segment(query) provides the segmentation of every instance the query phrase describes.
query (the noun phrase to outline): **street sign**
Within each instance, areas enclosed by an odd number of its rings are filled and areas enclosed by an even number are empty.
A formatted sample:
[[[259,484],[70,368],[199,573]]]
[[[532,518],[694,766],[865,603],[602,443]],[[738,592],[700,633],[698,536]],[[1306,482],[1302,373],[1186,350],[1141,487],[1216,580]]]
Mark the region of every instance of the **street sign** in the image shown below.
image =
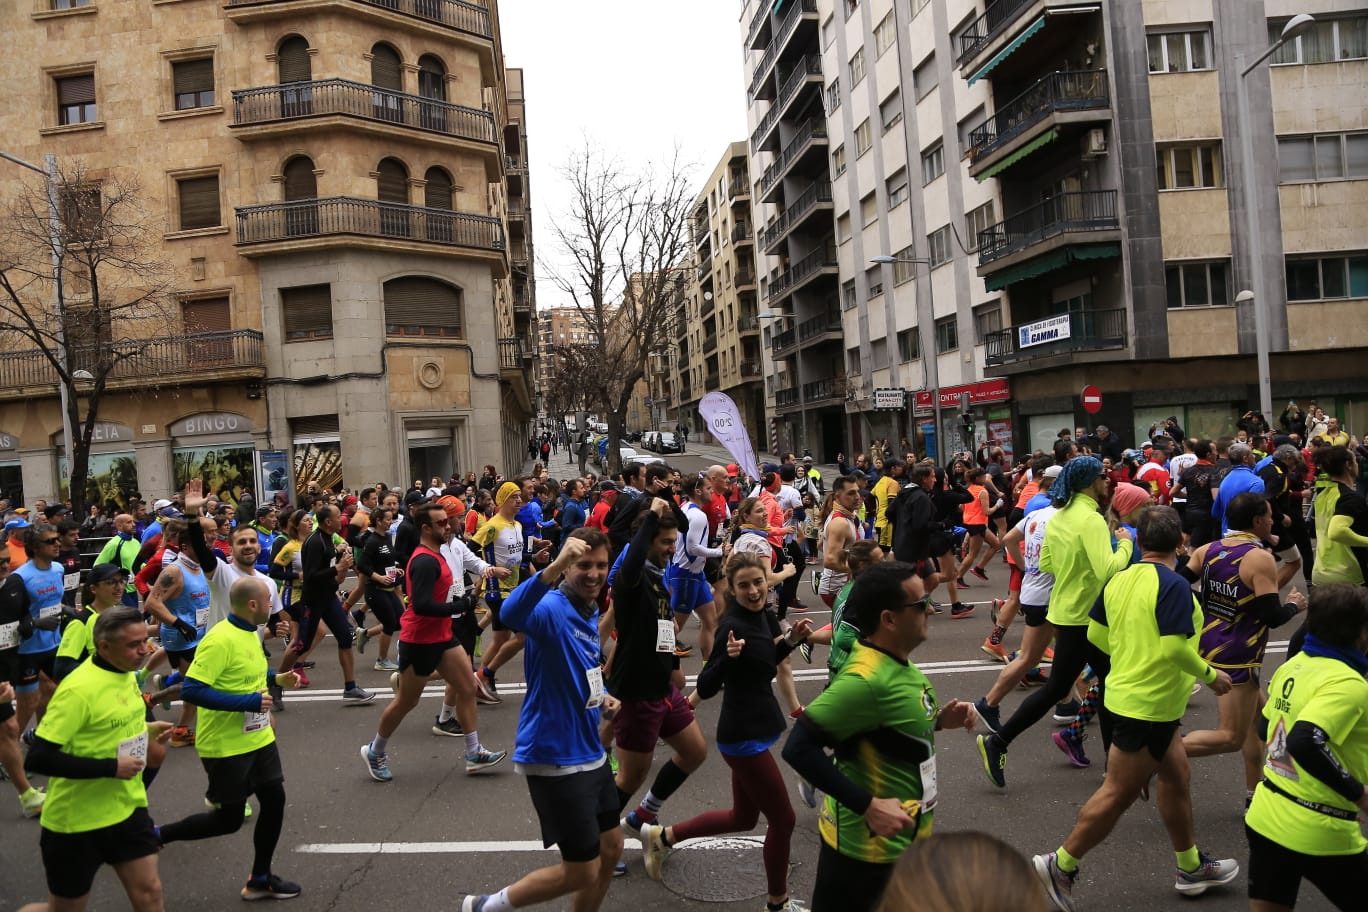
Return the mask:
[[[1091,385],[1086,385],[1081,392],[1082,408],[1089,414],[1096,414],[1102,409],[1102,393],[1098,387]]]
[[[876,411],[889,410],[903,410],[906,405],[906,390],[902,388],[874,388],[873,393],[873,407]]]

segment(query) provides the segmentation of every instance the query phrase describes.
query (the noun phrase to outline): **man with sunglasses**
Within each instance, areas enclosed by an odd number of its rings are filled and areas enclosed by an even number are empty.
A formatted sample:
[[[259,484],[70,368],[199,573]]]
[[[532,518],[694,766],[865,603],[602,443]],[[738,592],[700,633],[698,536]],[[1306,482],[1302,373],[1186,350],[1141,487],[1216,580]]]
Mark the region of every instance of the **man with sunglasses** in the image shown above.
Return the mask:
[[[909,659],[911,652],[928,638],[929,603],[915,565],[895,562],[876,565],[858,575],[847,602],[846,616],[854,619],[861,635],[844,666],[825,691],[806,706],[784,747],[783,759],[826,797],[818,822],[821,837],[812,912],[871,909],[876,904],[899,856],[913,841],[930,835],[938,795],[934,732],[949,727],[972,731],[979,718],[971,703],[953,700],[941,706],[929,680]],[[825,749],[838,751],[834,764]]]
[[[22,579],[10,573],[10,554],[0,542],[0,767],[15,787],[24,817],[36,817],[42,812],[46,794],[31,784],[25,774],[14,705],[15,687],[20,680],[18,647],[31,622],[27,609],[25,588]]]
[[[27,609],[32,625],[31,633],[24,637],[18,646],[19,672],[16,682],[18,729],[22,734],[31,719],[42,714],[42,709],[55,687],[55,659],[61,637],[62,597],[64,590],[63,567],[55,562],[60,550],[60,539],[54,526],[42,522],[27,528],[25,543],[29,559],[13,573],[24,583],[20,600]]]

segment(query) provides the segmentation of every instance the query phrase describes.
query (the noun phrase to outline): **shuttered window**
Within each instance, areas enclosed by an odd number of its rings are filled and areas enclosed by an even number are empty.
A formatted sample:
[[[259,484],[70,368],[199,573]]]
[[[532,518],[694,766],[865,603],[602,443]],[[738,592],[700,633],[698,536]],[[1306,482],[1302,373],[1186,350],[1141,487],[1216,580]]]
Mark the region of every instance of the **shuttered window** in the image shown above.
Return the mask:
[[[403,277],[384,284],[384,304],[387,335],[416,336],[462,337],[463,333],[462,293],[460,289],[432,279],[420,277]]]
[[[212,176],[181,179],[177,181],[179,201],[180,230],[187,230],[221,226],[219,194],[219,180],[216,175]]]
[[[283,327],[286,342],[304,341],[314,339],[327,339],[333,337],[330,284],[279,288],[283,319]]]
[[[95,78],[93,73],[82,74],[55,79],[58,103],[58,121],[60,125],[67,125],[96,122],[97,114],[95,88]]]
[[[307,81],[311,80],[311,62],[307,42],[302,37],[294,36],[282,42],[277,51],[277,60],[279,83],[285,83]]]
[[[424,98],[446,100],[446,90],[445,69],[440,60],[430,55],[425,55],[419,59],[419,95]]]
[[[378,199],[387,202],[408,203],[408,177],[407,170],[402,163],[394,159],[387,158],[379,163],[377,181]]]
[[[211,106],[215,103],[213,57],[172,63],[173,88],[176,110],[185,110]]]
[[[388,45],[382,44],[376,44],[372,49],[371,72],[373,86],[399,91],[403,91],[402,72],[402,64],[398,53]]]
[[[451,210],[453,201],[453,185],[450,176],[443,170],[439,168],[432,168],[427,171],[425,175],[424,205],[429,208]]]
[[[187,334],[206,332],[228,331],[232,329],[230,301],[227,296],[222,297],[188,300],[182,302],[182,312],[184,329]]]
[[[298,156],[287,162],[283,170],[285,199],[290,200],[312,199],[317,197],[316,179],[313,163],[308,157]]]

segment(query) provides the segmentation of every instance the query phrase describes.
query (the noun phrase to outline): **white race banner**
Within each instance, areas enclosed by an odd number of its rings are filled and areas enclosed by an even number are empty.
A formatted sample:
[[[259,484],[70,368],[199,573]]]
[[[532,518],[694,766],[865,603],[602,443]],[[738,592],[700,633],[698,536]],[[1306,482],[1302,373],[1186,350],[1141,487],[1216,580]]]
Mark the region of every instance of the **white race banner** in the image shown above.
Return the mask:
[[[735,403],[729,396],[720,392],[709,392],[700,400],[698,410],[708,429],[733,458],[739,467],[752,478],[759,478],[759,473],[754,448]]]

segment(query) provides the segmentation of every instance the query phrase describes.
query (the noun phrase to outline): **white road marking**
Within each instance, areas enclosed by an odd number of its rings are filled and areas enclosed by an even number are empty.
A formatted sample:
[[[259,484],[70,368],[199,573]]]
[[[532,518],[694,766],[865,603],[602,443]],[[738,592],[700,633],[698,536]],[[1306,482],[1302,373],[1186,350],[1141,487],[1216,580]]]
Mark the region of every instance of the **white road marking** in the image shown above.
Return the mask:
[[[555,851],[555,847],[544,848],[540,840],[507,840],[503,841],[339,843],[311,843],[298,845],[294,851],[305,854],[467,854],[548,852]],[[758,846],[763,842],[759,837],[691,838],[680,843],[674,848],[713,849],[736,850],[738,842],[747,842]],[[642,844],[636,839],[624,839],[624,849],[640,850]]]

